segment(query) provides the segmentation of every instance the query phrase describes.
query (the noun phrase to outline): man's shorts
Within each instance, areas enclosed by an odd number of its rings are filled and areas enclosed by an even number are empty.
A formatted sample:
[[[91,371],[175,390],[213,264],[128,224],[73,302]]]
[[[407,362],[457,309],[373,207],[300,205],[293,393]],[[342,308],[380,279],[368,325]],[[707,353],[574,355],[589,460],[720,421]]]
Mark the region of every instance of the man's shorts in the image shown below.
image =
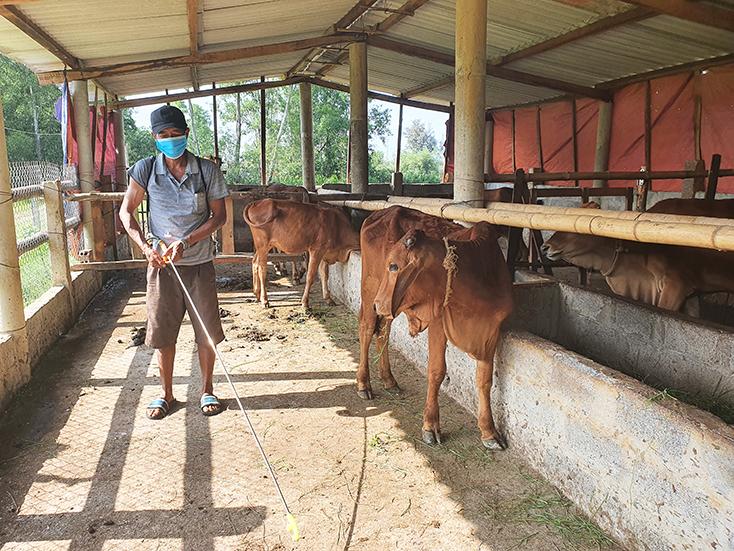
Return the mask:
[[[157,349],[171,346],[176,343],[181,324],[185,313],[188,313],[194,329],[196,343],[200,344],[207,343],[207,339],[171,268],[160,269],[149,266],[147,270],[147,289],[146,293],[147,315],[146,345]],[[225,339],[220,318],[213,261],[193,266],[176,266],[213,341],[216,345]]]

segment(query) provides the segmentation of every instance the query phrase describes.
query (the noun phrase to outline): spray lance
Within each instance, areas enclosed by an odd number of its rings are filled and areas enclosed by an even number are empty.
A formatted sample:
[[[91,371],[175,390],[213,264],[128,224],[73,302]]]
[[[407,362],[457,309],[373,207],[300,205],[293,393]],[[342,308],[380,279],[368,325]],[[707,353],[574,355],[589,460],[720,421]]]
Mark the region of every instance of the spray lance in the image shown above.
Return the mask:
[[[243,417],[264,462],[286,515],[287,523],[287,529],[294,541],[298,541],[300,537],[299,528],[282,491],[275,472],[266,454],[262,444],[232,380],[229,371],[219,350],[213,340],[191,296],[182,279],[178,270],[169,257],[164,256],[163,259],[165,263],[173,272],[199,324],[202,328],[209,344],[212,348],[230,386]],[[152,243],[153,249],[157,251],[161,247],[166,244],[160,239],[149,233],[147,237]]]

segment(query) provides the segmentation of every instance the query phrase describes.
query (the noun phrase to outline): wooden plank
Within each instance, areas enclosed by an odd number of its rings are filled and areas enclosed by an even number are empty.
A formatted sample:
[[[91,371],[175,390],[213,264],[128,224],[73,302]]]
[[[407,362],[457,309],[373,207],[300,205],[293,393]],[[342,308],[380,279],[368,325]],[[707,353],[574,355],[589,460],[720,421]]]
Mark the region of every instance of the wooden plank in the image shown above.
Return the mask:
[[[491,59],[490,64],[500,66],[543,53],[578,40],[604,32],[620,26],[640,21],[656,15],[654,11],[642,7],[638,7],[633,9],[605,17],[560,35],[513,52]]]
[[[45,31],[24,14],[17,6],[11,5],[0,5],[0,15],[44,48],[61,60],[66,65],[75,69],[81,66],[80,60],[73,55]],[[63,81],[63,71],[59,71],[62,77],[59,83]],[[70,76],[68,80],[73,80]]]
[[[199,50],[198,43],[198,38],[199,16],[198,16],[200,0],[187,0],[187,14],[189,37],[189,47],[191,55],[197,55]]]
[[[653,70],[608,81],[596,85],[596,88],[612,90],[621,88],[630,84],[658,78],[665,76],[706,69],[711,67],[728,64],[734,62],[734,53],[730,53],[724,55],[712,57],[707,59],[693,61]]]
[[[139,269],[143,269],[147,268],[148,262],[144,260],[103,261],[82,263],[76,264],[70,266],[70,271],[109,271]],[[223,254],[215,256],[213,261],[215,265],[230,264],[238,264],[251,263],[254,257],[254,253],[240,253],[231,255]],[[270,253],[267,260],[271,263],[277,262],[296,261],[302,259],[302,255],[290,255],[278,253]]]
[[[188,67],[193,64],[202,65],[247,59],[299,51],[319,46],[348,43],[359,40],[364,40],[364,33],[341,33],[282,42],[209,52],[201,52],[195,56],[190,54],[143,61],[138,61],[67,71],[66,76],[68,80],[83,80],[118,75],[144,72],[159,69],[168,69],[176,67]],[[51,71],[38,73],[38,79],[41,84],[61,83],[64,79],[64,71]]]
[[[338,29],[346,29],[355,22],[379,0],[359,0],[348,12],[333,25],[326,29],[324,34],[329,34]],[[305,54],[301,59],[286,72],[286,77],[289,77],[299,72],[305,63],[307,68],[313,56],[318,53],[319,49],[312,49]]]
[[[711,3],[696,2],[688,0],[625,0],[626,2],[654,10],[656,12],[676,17],[685,20],[712,27],[734,32],[734,9],[729,8]]]
[[[486,69],[487,75],[505,80],[562,91],[577,96],[608,100],[612,97],[608,91],[567,82],[556,79],[531,74],[504,67],[495,66],[488,62]],[[454,53],[446,53],[413,44],[397,41],[381,36],[370,36],[367,40],[369,45],[410,56],[431,61],[453,67],[454,63]]]
[[[427,3],[430,0],[408,0],[396,9],[397,10],[380,23],[378,23],[372,31],[376,33],[384,33],[409,15],[412,16],[418,8]],[[323,76],[337,66],[345,62],[348,56],[348,53],[342,53],[337,58],[336,64],[324,66],[316,73],[320,76]]]
[[[645,85],[644,121],[644,154],[645,170],[652,170],[651,158],[652,152],[652,127],[651,82],[648,80]]]
[[[571,107],[572,119],[571,123],[572,141],[572,146],[573,164],[574,172],[578,172],[578,136],[577,113],[577,109],[576,100],[572,98],[571,103]],[[579,186],[579,182],[580,181],[576,180],[574,185]]]
[[[544,172],[544,157],[542,143],[541,113],[540,106],[537,106],[536,111],[536,137],[538,148],[538,153],[540,168],[541,172]]]
[[[721,154],[714,154],[712,157],[705,194],[705,198],[708,200],[714,200],[716,196],[718,180],[720,172]]]
[[[443,105],[410,99],[377,92],[368,91],[368,97],[372,99],[423,109],[447,113],[451,112],[450,106]],[[308,80],[313,84],[340,91],[349,93],[349,86],[329,81],[319,78],[309,78]]]
[[[291,77],[293,78],[263,82],[255,82],[246,84],[195,91],[191,91],[173,94],[169,94],[125,100],[118,100],[111,103],[111,109],[117,109],[128,108],[159,104],[196,98],[248,92],[257,91],[264,89],[274,88],[296,84],[306,81],[306,77]]]
[[[234,226],[234,215],[233,198],[229,195],[225,200],[226,220],[221,232],[222,238],[222,252],[226,255],[231,255],[235,253]]]

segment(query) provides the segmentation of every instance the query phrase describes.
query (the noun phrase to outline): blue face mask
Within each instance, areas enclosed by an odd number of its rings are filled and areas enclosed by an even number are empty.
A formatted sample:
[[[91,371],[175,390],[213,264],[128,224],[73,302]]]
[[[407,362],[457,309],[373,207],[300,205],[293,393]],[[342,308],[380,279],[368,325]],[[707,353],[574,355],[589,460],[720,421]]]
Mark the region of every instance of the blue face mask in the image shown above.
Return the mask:
[[[157,148],[167,157],[173,159],[179,158],[185,152],[187,143],[187,135],[155,140]]]

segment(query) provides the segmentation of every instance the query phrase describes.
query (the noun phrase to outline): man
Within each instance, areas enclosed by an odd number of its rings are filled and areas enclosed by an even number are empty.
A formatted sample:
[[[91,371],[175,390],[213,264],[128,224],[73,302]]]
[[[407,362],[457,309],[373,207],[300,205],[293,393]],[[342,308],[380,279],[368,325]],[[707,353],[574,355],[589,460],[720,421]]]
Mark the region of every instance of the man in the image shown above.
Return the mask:
[[[167,261],[175,264],[214,342],[219,344],[224,338],[219,312],[213,262],[214,244],[211,236],[226,220],[224,198],[229,194],[222,173],[213,162],[196,157],[185,149],[189,130],[183,113],[174,106],[164,106],[151,113],[152,131],[159,154],[155,157],[139,160],[129,171],[129,184],[120,211],[120,219],[128,234],[141,249],[148,260],[146,301],[148,318],[145,344],[156,349],[164,396],[152,401],[146,409],[149,419],[164,419],[175,401],[172,390],[172,380],[177,338],[184,314],[187,310],[194,329],[203,384],[200,406],[204,415],[216,415],[222,411],[222,405],[214,395],[212,379],[215,353],[192,312],[172,271],[166,268]],[[147,203],[149,229],[152,236],[144,236],[134,215],[135,211],[145,198]]]

